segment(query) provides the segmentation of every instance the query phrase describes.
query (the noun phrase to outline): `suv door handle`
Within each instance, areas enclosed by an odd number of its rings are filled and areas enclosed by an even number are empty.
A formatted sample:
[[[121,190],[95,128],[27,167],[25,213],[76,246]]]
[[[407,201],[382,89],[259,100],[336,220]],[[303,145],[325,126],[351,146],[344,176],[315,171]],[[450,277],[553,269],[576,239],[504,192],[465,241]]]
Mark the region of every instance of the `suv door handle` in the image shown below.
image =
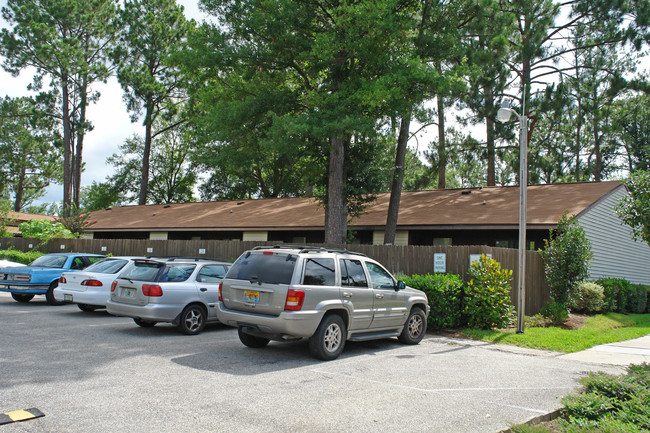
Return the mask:
[[[384,297],[384,295],[382,294],[377,294],[375,295],[377,299],[383,299]]]
[[[205,292],[209,289],[205,288],[200,288],[201,293],[202,292]]]
[[[350,298],[352,297],[352,293],[348,292],[343,292],[342,296],[345,298]]]

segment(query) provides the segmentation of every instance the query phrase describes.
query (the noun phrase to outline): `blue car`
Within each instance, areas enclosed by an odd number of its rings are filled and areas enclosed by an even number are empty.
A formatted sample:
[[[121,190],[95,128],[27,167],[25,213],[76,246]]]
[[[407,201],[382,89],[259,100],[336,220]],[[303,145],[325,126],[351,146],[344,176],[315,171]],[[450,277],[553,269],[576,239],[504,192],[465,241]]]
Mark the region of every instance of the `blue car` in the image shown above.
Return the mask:
[[[0,268],[0,292],[9,292],[17,302],[27,303],[36,295],[45,295],[47,303],[51,305],[59,305],[63,303],[56,300],[53,293],[63,272],[81,270],[103,258],[103,255],[79,253],[54,253],[44,255],[33,261],[29,266],[21,267],[8,267]]]

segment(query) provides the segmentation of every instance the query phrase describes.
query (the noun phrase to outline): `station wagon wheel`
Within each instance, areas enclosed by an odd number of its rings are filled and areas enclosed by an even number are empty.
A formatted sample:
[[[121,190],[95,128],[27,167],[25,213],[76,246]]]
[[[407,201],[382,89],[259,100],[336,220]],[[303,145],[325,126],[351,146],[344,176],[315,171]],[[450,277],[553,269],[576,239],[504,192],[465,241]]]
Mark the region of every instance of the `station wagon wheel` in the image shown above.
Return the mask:
[[[408,318],[400,335],[398,338],[401,343],[408,344],[418,344],[424,337],[426,330],[426,314],[419,308],[413,308],[410,313]]]
[[[252,348],[259,348],[264,347],[268,344],[270,340],[268,339],[251,335],[244,332],[241,327],[237,329],[240,341],[246,346]]]
[[[56,306],[65,304],[63,303],[65,302],[58,301],[55,299],[54,294],[54,290],[58,285],[58,280],[51,283],[45,295],[46,299],[46,302],[50,305]]]
[[[151,321],[147,321],[137,318],[135,318],[133,319],[136,324],[141,327],[145,327],[146,328],[155,326],[157,322]]]
[[[338,314],[332,314],[327,316],[323,319],[314,335],[309,340],[310,351],[314,357],[324,360],[332,360],[337,358],[341,353],[344,347],[347,336],[346,326],[344,321]]]
[[[178,326],[180,331],[187,335],[197,335],[204,329],[207,317],[207,314],[204,308],[196,304],[194,305],[190,305],[185,308],[181,314]]]
[[[36,295],[32,294],[23,294],[11,293],[12,298],[16,301],[22,303],[26,303],[30,301]]]

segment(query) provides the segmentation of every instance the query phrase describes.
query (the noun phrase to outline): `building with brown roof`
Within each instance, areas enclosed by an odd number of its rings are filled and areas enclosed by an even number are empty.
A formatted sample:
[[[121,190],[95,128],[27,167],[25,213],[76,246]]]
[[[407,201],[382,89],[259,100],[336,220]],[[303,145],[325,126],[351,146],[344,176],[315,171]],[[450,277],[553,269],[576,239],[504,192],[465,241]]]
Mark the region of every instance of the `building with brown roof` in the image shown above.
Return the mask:
[[[89,228],[89,236],[96,238],[246,240],[308,244],[324,242],[324,209],[312,198],[277,198],[269,199],[116,207],[94,212],[90,219],[97,222]],[[576,216],[591,242],[595,257],[591,276],[616,276],[610,271],[614,261],[630,280],[650,282],[650,248],[646,243],[632,241],[631,229],[622,224],[613,209],[628,190],[622,182],[613,182],[534,185],[528,187],[527,212],[527,241],[529,249],[542,248],[550,230],[554,228],[564,212]],[[397,230],[396,245],[485,245],[516,248],[518,236],[518,217],[519,187],[492,187],[404,192],[401,199]],[[359,216],[350,221],[349,228],[354,236],[354,242],[366,244],[382,244],[390,193],[383,193]]]
[[[22,223],[32,220],[43,220],[54,221],[55,217],[46,215],[34,214],[29,213],[17,212],[10,211],[7,216],[10,222],[6,229],[10,233],[15,236],[21,235],[18,226]]]

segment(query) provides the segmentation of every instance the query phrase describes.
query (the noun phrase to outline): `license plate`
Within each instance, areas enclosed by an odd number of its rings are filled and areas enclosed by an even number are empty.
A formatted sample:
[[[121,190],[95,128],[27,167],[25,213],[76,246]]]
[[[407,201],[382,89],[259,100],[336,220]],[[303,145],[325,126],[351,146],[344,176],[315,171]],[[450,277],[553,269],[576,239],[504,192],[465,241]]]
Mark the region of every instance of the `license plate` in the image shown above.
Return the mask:
[[[69,294],[64,294],[64,301],[71,301],[69,302],[73,301],[73,295]]]
[[[245,292],[244,290],[244,301],[246,302],[255,303],[259,303],[259,292],[257,291],[250,291],[246,290]]]
[[[123,297],[132,298],[135,296],[135,289],[131,288],[124,288],[122,291],[122,295]]]

